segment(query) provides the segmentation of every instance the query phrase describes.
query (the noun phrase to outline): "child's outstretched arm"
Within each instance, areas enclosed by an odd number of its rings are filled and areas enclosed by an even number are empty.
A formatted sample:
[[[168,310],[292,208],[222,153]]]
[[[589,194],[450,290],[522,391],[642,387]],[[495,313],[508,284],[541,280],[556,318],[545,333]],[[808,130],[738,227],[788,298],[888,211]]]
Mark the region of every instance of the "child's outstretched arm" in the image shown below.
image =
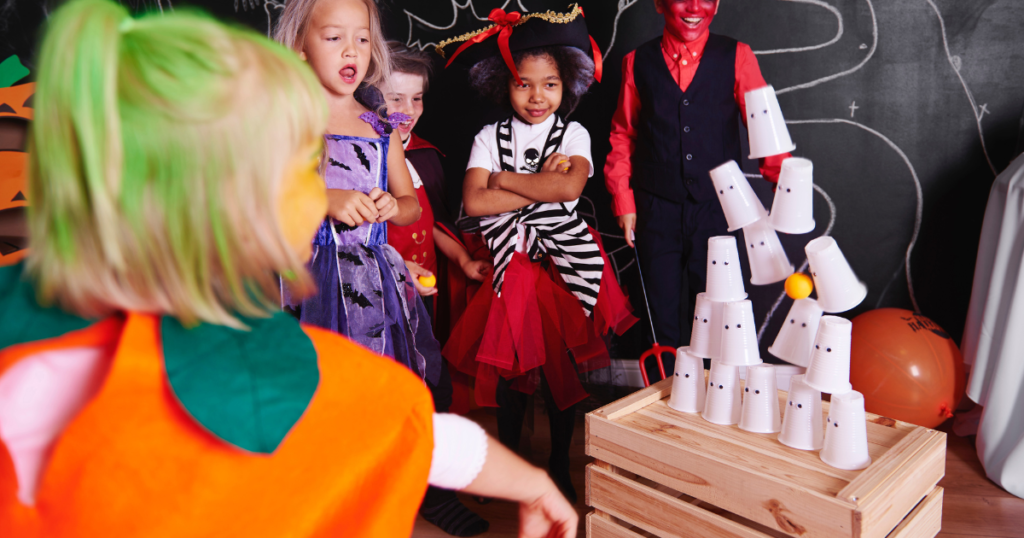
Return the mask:
[[[472,217],[495,215],[521,208],[536,202],[536,200],[510,191],[488,188],[488,180],[492,174],[490,170],[483,168],[470,168],[466,174],[463,185],[463,202],[465,213]]]
[[[491,175],[488,182],[489,189],[499,189],[529,197],[539,202],[551,202],[558,203],[574,201],[581,196],[589,175],[590,163],[585,157],[579,156],[569,157],[560,153],[553,153],[545,162],[540,173],[526,174],[504,171]]]
[[[429,481],[431,485],[448,489],[455,489],[475,495],[505,499],[519,503],[519,536],[531,538],[574,538],[579,518],[575,511],[545,472],[533,466],[487,435],[479,425],[461,416],[435,413],[433,417],[434,446]]]
[[[388,154],[388,193],[378,188],[374,188],[369,194],[380,214],[376,222],[390,221],[393,225],[405,226],[416,222],[420,216],[420,209],[410,174],[406,165],[403,146],[398,131],[394,129],[390,136],[390,146]]]
[[[486,276],[490,272],[493,267],[492,262],[485,260],[474,260],[467,250],[455,240],[435,225],[434,236],[435,243],[445,256],[458,264],[468,278],[478,281],[483,281]]]

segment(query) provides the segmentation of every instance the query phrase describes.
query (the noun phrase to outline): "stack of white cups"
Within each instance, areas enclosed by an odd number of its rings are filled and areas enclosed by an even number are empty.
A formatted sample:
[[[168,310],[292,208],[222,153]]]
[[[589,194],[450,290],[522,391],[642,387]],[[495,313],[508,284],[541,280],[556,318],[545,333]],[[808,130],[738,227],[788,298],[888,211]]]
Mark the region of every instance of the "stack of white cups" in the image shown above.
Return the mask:
[[[794,272],[794,267],[789,261],[776,232],[769,222],[768,214],[735,161],[730,161],[710,171],[710,174],[729,227],[729,232],[742,228],[751,270],[751,283],[757,285],[766,285],[782,281]]]

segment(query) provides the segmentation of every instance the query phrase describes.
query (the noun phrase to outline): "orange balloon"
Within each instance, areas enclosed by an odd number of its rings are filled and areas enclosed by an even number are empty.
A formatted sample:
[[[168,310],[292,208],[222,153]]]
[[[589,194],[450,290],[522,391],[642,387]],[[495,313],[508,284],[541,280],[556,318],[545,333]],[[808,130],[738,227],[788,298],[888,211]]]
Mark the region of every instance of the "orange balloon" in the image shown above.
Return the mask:
[[[965,378],[962,354],[951,338],[942,328],[926,317],[904,309],[884,308],[864,313],[853,319],[851,350],[851,370],[850,378],[853,388],[864,395],[866,410],[872,413],[931,428],[935,427],[948,419],[964,394]]]

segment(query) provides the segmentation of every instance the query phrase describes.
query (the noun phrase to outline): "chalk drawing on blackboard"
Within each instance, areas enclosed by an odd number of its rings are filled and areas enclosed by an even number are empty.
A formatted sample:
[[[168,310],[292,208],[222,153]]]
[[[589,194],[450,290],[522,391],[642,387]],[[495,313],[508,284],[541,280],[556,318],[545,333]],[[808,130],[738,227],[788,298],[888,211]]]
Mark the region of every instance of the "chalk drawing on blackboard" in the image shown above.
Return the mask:
[[[479,21],[489,21],[487,12],[482,16],[477,12],[472,0],[468,0],[460,4],[458,0],[451,0],[452,8],[452,21],[445,25],[434,24],[411,12],[407,9],[403,10],[407,18],[409,29],[406,45],[411,48],[415,47],[421,50],[436,46],[440,37],[445,36],[443,32],[453,28],[460,22],[460,17],[467,19],[471,17]],[[515,6],[522,12],[530,11],[523,5],[522,0],[515,0]],[[514,0],[506,0],[499,8],[507,9]],[[437,31],[437,36],[421,35],[431,33]],[[480,26],[473,23],[473,27]]]
[[[856,106],[856,102],[854,101],[853,101],[850,106],[849,108],[851,112],[850,117],[853,118],[855,117],[855,111],[861,107]]]
[[[818,0],[778,0],[789,2],[804,3],[821,6],[827,9],[835,15],[838,24],[837,33],[830,41],[816,45],[803,47],[779,49],[763,51],[754,51],[754,55],[767,55],[785,53],[805,52],[822,48],[827,47],[839,41],[844,32],[843,18],[838,9],[824,1]]]
[[[864,67],[873,56],[877,49],[878,41],[878,27],[876,14],[871,0],[865,0],[868,6],[871,15],[872,25],[872,34],[873,42],[865,58],[858,64],[850,69],[808,82],[776,91],[777,96],[778,95],[797,90],[813,87],[854,73]]]
[[[617,11],[613,21],[613,28],[611,37],[609,43],[604,52],[605,57],[609,55],[614,45],[616,38],[618,24],[621,16],[628,8],[637,3],[638,0],[618,0]]]
[[[967,96],[973,111],[975,118],[983,152],[986,160],[994,176],[999,175],[990,158],[985,141],[984,134],[981,121],[983,114],[977,105],[973,95],[960,72],[962,62],[959,57],[951,54],[946,31],[945,22],[940,11],[933,0],[925,0],[936,14],[939,22],[945,53],[949,62],[961,84]]]
[[[914,184],[916,196],[916,206],[913,231],[903,261],[884,288],[876,304],[876,309],[880,306],[889,287],[901,272],[905,272],[909,296],[915,312],[920,311],[914,291],[911,270],[910,258],[919,234],[923,215],[923,196],[922,187],[915,168],[904,151],[887,137],[875,130],[862,124],[842,118],[831,119],[787,120],[787,124],[795,125],[804,124],[845,124],[855,126],[872,134],[881,139],[897,153],[908,167]]]

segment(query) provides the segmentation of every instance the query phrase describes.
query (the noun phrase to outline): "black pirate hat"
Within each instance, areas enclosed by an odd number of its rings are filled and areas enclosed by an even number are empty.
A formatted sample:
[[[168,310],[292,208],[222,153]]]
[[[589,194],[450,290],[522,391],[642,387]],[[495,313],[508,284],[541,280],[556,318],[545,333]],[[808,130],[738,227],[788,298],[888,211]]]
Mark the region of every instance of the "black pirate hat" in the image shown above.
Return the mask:
[[[517,82],[521,82],[512,57],[513,52],[549,46],[567,46],[576,48],[586,53],[592,53],[595,65],[594,79],[600,83],[602,68],[601,52],[588,31],[582,8],[573,3],[568,13],[557,13],[553,11],[528,13],[506,12],[499,8],[492,10],[488,18],[493,24],[479,30],[444,40],[435,49],[442,57],[449,58],[446,67],[456,60],[470,66],[487,58],[502,55]]]

